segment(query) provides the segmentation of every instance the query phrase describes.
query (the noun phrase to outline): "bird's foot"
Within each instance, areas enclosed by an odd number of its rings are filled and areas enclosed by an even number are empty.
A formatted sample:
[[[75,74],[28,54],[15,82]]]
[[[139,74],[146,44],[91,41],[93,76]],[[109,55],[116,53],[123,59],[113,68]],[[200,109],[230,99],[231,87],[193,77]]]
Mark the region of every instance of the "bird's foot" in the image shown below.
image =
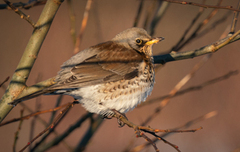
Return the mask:
[[[114,115],[111,117],[115,116],[117,119],[119,126],[119,127],[123,127],[125,124],[125,123],[121,121],[121,117],[123,117],[128,120],[128,119],[124,113],[120,113],[120,112],[114,109],[111,110],[114,112]]]

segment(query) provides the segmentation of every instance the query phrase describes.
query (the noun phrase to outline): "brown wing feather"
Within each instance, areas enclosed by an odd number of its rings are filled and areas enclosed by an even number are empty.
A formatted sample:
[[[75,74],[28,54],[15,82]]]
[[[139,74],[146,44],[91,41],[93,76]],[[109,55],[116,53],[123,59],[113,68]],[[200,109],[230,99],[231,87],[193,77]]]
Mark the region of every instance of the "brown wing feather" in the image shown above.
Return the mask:
[[[98,53],[96,53],[82,62],[77,64],[71,68],[67,67],[63,67],[62,74],[60,71],[57,81],[57,83],[48,89],[60,89],[77,88],[89,85],[93,85],[112,81],[116,81],[120,80],[124,78],[126,79],[130,79],[136,76],[138,76],[138,72],[137,67],[139,63],[143,61],[142,55],[136,51],[132,49],[128,49],[111,41],[104,43],[91,47],[93,50],[97,49],[100,51],[94,51]],[[84,55],[84,50],[81,54]]]

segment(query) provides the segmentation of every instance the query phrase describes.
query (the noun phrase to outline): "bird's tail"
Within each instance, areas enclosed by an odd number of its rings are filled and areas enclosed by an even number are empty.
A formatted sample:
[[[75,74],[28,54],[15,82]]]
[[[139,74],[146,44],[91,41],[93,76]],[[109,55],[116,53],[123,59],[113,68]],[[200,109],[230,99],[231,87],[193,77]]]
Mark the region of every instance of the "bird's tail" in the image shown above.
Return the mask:
[[[19,103],[26,100],[36,97],[40,95],[49,93],[53,92],[53,90],[43,89],[44,90],[40,90],[31,94],[24,96],[14,100],[15,101],[13,101],[7,104],[14,106],[15,106]]]

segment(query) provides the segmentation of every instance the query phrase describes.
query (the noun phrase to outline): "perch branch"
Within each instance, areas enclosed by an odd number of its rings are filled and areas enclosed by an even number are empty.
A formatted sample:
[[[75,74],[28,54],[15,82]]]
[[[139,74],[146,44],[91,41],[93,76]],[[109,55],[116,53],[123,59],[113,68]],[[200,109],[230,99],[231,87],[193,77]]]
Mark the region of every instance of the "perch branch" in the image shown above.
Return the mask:
[[[210,112],[193,120],[190,121],[181,126],[174,129],[171,129],[171,131],[176,130],[178,130],[182,128],[187,128],[194,124],[198,123],[197,122],[205,120],[213,117],[217,115],[217,112],[215,111],[211,111],[213,112]],[[151,144],[150,143],[147,143],[137,146],[130,150],[126,149],[125,151],[129,151],[133,152],[133,151],[135,152],[140,151],[147,147],[147,146],[151,146]],[[167,134],[168,136],[170,132],[166,133],[165,133],[161,135],[162,138],[166,136]],[[153,142],[155,142],[159,141],[159,139],[154,139]],[[196,131],[200,129],[202,129],[202,127],[201,127],[197,129],[195,129]],[[192,131],[194,132],[194,130]]]
[[[193,50],[182,52],[172,52],[168,54],[162,55],[160,55],[154,56],[154,63],[157,64],[163,64],[167,62],[175,61],[179,60],[188,59],[200,56],[206,54],[213,53],[217,51],[221,48],[227,45],[240,39],[240,34],[239,36],[240,31],[239,29],[239,31],[232,35],[233,34],[229,34],[227,37],[217,41],[209,45]]]
[[[179,151],[178,147],[171,143],[166,141],[166,140],[161,137],[157,135],[156,134],[156,133],[161,132],[166,132],[170,133],[173,131],[171,130],[166,130],[154,129],[150,127],[140,126],[135,124],[131,122],[125,117],[116,113],[115,113],[114,117],[115,117],[119,120],[125,124],[129,127],[134,129],[135,131],[136,137],[142,137],[146,140],[153,146],[156,152],[158,152],[159,151],[153,141],[144,134],[143,133],[143,132],[148,133],[154,136],[159,140],[163,140],[163,141]],[[174,133],[192,132],[193,132],[197,131],[203,128],[201,127],[197,129],[187,130],[174,130]]]

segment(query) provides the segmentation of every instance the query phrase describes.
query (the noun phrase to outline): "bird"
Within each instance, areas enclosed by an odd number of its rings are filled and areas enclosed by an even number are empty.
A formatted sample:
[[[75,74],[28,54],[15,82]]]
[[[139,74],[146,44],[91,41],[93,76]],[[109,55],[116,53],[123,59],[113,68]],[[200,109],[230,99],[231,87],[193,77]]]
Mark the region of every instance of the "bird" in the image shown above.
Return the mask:
[[[113,39],[90,47],[74,55],[62,65],[60,70],[55,78],[55,83],[48,87],[24,97],[17,99],[9,104],[15,106],[20,102],[44,94],[52,94],[54,95],[59,94],[70,95],[80,103],[89,112],[98,114],[106,117],[111,116],[116,112],[123,114],[135,108],[140,103],[145,101],[147,97],[151,94],[155,82],[154,63],[152,48],[153,44],[157,43],[165,39],[162,37],[151,37],[143,28],[133,27],[125,30],[116,35]]]

